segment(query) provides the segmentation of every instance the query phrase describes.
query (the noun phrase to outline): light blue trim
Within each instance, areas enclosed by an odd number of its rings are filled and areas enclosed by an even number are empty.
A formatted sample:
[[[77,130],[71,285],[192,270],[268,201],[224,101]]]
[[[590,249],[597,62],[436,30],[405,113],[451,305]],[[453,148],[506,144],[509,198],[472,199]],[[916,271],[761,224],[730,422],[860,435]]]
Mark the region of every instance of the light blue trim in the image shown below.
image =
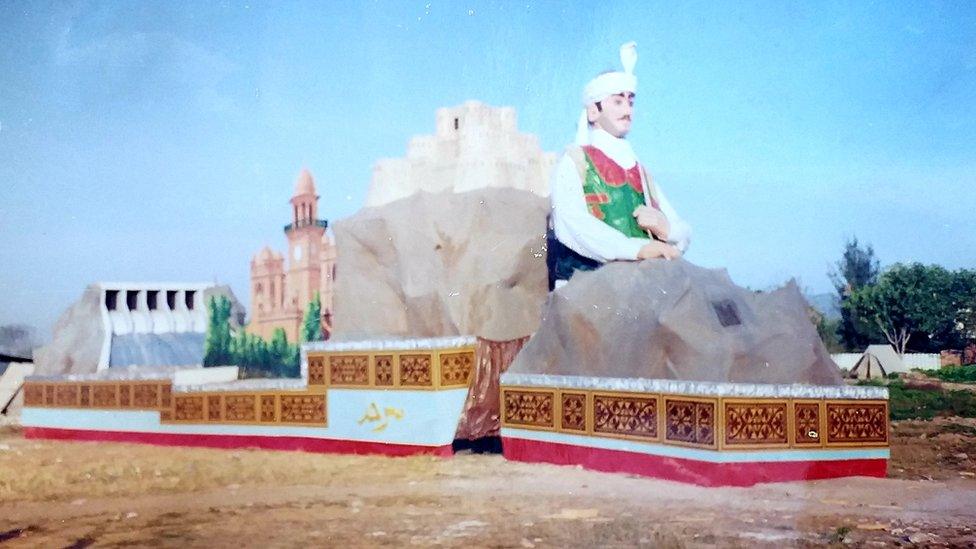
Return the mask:
[[[780,450],[776,449],[762,450],[728,450],[724,451],[706,450],[655,443],[647,443],[622,439],[567,434],[547,431],[538,431],[503,427],[500,432],[502,437],[514,438],[595,448],[633,452],[664,457],[682,458],[717,463],[820,461],[848,460],[855,459],[890,459],[890,451],[886,448],[866,448],[802,450],[798,449]]]
[[[327,397],[328,427],[273,425],[195,424],[160,424],[159,412],[143,411],[99,410],[25,407],[20,414],[23,427],[39,427],[63,429],[150,433],[257,436],[287,436],[429,446],[442,446],[452,444],[468,389],[421,391],[351,390],[330,389]],[[373,403],[383,417],[380,421],[360,421]],[[404,413],[400,419],[386,414],[386,408],[393,408]],[[387,426],[379,431],[372,430],[384,422]]]

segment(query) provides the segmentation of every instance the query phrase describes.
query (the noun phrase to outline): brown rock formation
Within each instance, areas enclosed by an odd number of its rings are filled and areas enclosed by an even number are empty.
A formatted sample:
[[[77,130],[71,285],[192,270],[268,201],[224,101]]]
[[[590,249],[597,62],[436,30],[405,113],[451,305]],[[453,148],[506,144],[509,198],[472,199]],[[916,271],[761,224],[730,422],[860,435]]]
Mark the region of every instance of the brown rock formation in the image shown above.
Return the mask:
[[[393,337],[423,337],[457,335],[475,335],[502,342],[529,335],[538,327],[540,310],[547,293],[544,238],[548,200],[526,191],[492,188],[460,193],[420,193],[375,208],[366,208],[334,225],[338,254],[336,279],[334,340]]]
[[[576,274],[567,285],[553,293],[545,307],[541,326],[514,361],[510,372],[724,382],[842,384],[839,368],[833,363],[806,313],[807,304],[793,281],[773,292],[757,293],[735,285],[724,270],[705,269],[684,261],[651,260],[638,263],[614,263],[592,272]]]

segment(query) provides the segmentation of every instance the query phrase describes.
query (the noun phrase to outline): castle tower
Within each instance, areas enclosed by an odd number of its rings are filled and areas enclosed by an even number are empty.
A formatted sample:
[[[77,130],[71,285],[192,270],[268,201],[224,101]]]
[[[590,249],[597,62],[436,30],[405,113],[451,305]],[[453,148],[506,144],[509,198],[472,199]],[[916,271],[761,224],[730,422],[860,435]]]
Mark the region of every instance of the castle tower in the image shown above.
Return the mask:
[[[288,242],[287,269],[282,255],[265,246],[251,261],[251,320],[247,327],[247,331],[268,340],[277,328],[283,328],[290,343],[299,341],[306,308],[317,291],[321,297],[323,335],[327,338],[331,331],[332,299],[336,251],[330,236],[326,233],[327,221],[318,217],[318,201],[313,176],[307,169],[303,169],[296,180],[293,196],[289,201],[292,219],[284,228]]]
[[[266,246],[252,259],[250,268],[251,288],[251,305],[252,313],[251,332],[262,337],[270,338],[273,331],[273,326],[267,325],[267,321],[282,317],[283,311],[285,288],[285,274],[283,266],[284,260],[280,254]]]
[[[336,248],[329,234],[323,234],[321,242],[321,285],[320,289],[323,337],[327,340],[332,332],[333,318],[334,290],[335,278]]]
[[[296,181],[294,196],[290,200],[293,213],[292,222],[284,228],[289,245],[288,293],[286,297],[286,308],[292,310],[304,310],[316,292],[320,290],[321,268],[320,246],[328,222],[317,218],[317,197],[312,175],[304,168]]]

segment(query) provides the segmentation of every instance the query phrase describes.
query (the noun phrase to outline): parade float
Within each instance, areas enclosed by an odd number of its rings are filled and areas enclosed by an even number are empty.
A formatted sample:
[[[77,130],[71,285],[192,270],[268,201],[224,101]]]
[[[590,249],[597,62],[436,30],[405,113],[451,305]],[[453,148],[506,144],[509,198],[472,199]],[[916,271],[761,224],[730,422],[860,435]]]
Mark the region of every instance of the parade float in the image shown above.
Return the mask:
[[[638,474],[708,485],[750,485],[760,482],[803,480],[849,476],[885,476],[889,453],[887,388],[846,385],[807,317],[807,306],[795,284],[761,294],[734,285],[723,271],[705,269],[683,261],[653,260],[609,265],[590,273],[577,273],[569,283],[553,293],[544,310],[542,324],[501,379],[503,453],[511,460],[579,465],[596,470]]]
[[[237,379],[232,369],[110,367],[93,372],[56,372],[27,379],[22,420],[27,437],[395,455],[422,453],[450,456],[453,441],[500,436],[506,459],[582,466],[595,470],[638,474],[706,485],[737,485],[887,473],[889,419],[886,388],[846,385],[807,316],[807,305],[794,284],[772,292],[754,292],[734,285],[723,271],[704,269],[684,261],[617,262],[575,277],[553,292],[547,292],[546,223],[550,203],[534,188],[497,187],[491,182],[533,179],[551,167],[552,158],[537,151],[525,159],[529,142],[514,131],[514,112],[471,103],[438,112],[437,135],[413,140],[406,159],[379,163],[369,206],[334,224],[337,254],[332,339],[303,345],[300,379]],[[415,177],[415,188],[386,202],[383,184]]]

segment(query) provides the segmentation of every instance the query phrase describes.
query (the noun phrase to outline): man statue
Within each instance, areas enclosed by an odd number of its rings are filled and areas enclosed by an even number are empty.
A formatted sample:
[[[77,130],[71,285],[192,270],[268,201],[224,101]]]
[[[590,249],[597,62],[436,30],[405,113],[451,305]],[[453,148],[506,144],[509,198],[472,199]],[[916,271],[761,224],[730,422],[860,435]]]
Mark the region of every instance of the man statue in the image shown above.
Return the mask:
[[[583,96],[584,109],[579,120],[575,144],[569,147],[557,165],[552,177],[550,229],[547,240],[550,289],[563,285],[576,270],[592,270],[609,261],[663,258],[668,260],[680,257],[689,246],[691,229],[680,217],[638,161],[626,137],[631,127],[634,101],[637,85],[633,70],[637,58],[635,42],[621,45],[620,54],[624,71],[602,73],[586,85]]]

